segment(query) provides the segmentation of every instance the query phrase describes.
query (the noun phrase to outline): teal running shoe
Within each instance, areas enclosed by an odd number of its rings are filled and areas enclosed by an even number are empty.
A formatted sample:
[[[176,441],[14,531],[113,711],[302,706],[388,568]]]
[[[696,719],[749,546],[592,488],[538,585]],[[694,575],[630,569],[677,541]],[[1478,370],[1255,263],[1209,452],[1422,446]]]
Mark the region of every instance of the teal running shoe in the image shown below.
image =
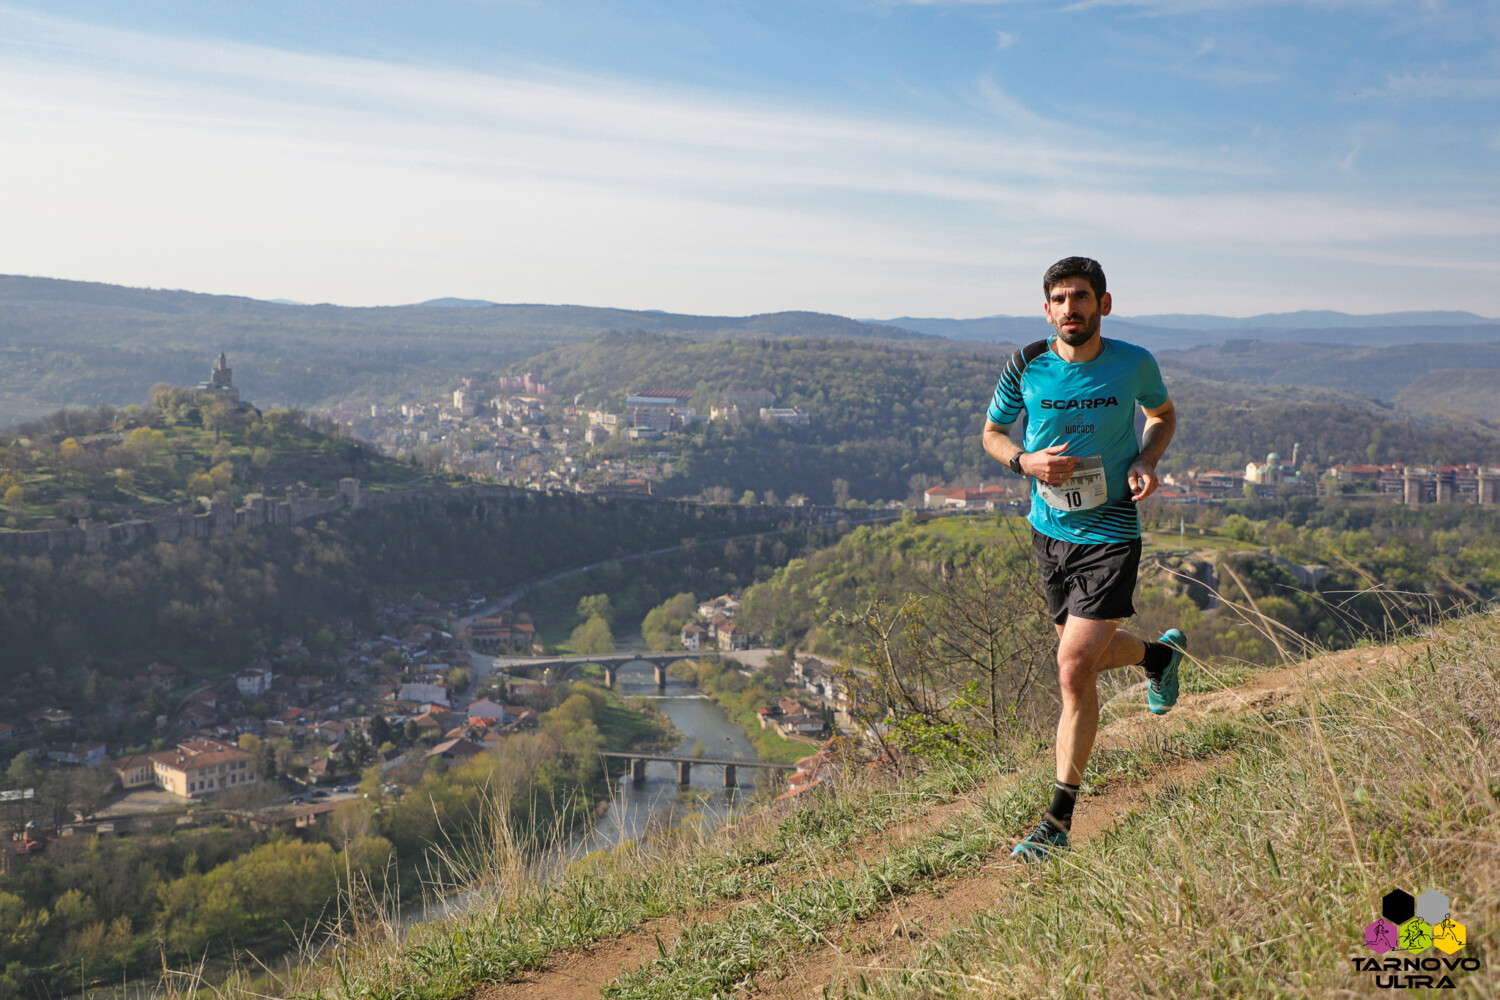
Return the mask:
[[[1070,847],[1067,831],[1054,822],[1050,814],[1044,814],[1035,831],[1016,845],[1012,852],[1012,857],[1027,862],[1038,862],[1046,860],[1056,852],[1066,850]]]
[[[1160,677],[1151,679],[1148,685],[1148,707],[1151,712],[1158,715],[1166,714],[1176,704],[1179,694],[1179,670],[1186,645],[1185,635],[1178,628],[1171,628],[1164,633],[1158,641],[1172,648],[1170,660]]]

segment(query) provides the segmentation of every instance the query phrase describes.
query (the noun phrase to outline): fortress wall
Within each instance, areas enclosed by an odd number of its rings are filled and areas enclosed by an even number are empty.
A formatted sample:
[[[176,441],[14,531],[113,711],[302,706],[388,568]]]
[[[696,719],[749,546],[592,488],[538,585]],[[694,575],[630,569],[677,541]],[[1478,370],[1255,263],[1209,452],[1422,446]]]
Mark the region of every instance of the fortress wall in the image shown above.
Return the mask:
[[[339,493],[327,498],[288,496],[284,501],[258,496],[236,510],[218,502],[206,513],[195,513],[190,509],[179,509],[153,517],[110,524],[82,521],[70,527],[24,531],[0,531],[0,555],[36,555],[54,553],[97,553],[147,540],[170,543],[227,536],[237,531],[269,525],[288,526],[332,515],[346,509],[380,509],[399,505],[445,503],[458,499],[473,502],[489,499],[507,499],[528,492],[516,487],[474,484],[451,488],[436,488],[399,492],[367,492],[358,479],[342,480]]]
[[[207,513],[196,513],[190,508],[181,508],[150,518],[107,524],[83,520],[71,527],[23,531],[0,531],[0,555],[33,555],[57,553],[98,553],[148,540],[169,543],[226,536],[242,530],[269,525],[288,526],[331,515],[346,509],[382,509],[400,505],[445,504],[457,500],[477,505],[487,500],[506,500],[531,494],[521,487],[486,484],[467,484],[450,488],[437,487],[412,491],[368,492],[357,479],[342,480],[339,493],[327,498],[289,496],[282,501],[256,496],[238,510],[218,501]],[[733,523],[769,524],[786,521],[802,525],[848,515],[837,508],[803,507],[745,507],[727,504],[723,510]],[[657,503],[679,502],[642,497],[641,501]]]

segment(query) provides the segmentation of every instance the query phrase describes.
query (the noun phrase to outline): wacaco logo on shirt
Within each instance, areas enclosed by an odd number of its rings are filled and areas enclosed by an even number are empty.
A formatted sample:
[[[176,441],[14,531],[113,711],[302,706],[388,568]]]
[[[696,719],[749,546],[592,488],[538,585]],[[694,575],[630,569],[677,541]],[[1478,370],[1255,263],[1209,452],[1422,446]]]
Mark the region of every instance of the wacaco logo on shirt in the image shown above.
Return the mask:
[[[1364,946],[1381,957],[1356,956],[1351,959],[1357,972],[1373,973],[1377,988],[1415,988],[1454,989],[1453,974],[1478,971],[1482,964],[1478,958],[1459,954],[1466,944],[1467,931],[1464,925],[1452,918],[1449,896],[1435,890],[1429,890],[1416,899],[1406,892],[1396,888],[1382,898],[1382,916],[1364,927]],[[1434,948],[1437,954],[1424,954]]]

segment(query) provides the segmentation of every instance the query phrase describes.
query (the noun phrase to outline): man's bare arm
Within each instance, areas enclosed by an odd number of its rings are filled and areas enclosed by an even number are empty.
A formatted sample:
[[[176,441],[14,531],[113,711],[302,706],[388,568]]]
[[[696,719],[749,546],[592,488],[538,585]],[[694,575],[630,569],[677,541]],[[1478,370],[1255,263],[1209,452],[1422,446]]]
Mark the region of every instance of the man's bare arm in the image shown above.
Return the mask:
[[[983,446],[986,452],[997,461],[1008,466],[1012,458],[1019,453],[1022,471],[1025,475],[1056,485],[1065,481],[1070,477],[1078,459],[1064,454],[1068,445],[1056,445],[1034,452],[1024,452],[1009,436],[1010,428],[1002,427],[987,419],[982,438]]]
[[[1143,500],[1157,488],[1158,480],[1155,469],[1175,433],[1176,417],[1172,402],[1168,399],[1162,406],[1151,409],[1144,409],[1147,419],[1142,433],[1142,446],[1128,473],[1128,483],[1132,491],[1131,498],[1134,502]]]
[[[982,436],[982,442],[985,452],[1002,465],[1007,465],[1015,455],[1021,452],[1021,448],[1009,437],[1010,428],[1001,426],[987,419]]]

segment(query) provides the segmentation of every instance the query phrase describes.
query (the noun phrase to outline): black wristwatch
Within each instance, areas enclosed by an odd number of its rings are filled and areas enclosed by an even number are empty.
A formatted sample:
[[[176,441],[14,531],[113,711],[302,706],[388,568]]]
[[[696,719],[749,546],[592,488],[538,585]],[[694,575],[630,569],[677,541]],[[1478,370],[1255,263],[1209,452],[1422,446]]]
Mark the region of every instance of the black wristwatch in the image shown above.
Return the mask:
[[[1016,475],[1024,477],[1025,474],[1021,467],[1021,457],[1023,452],[1018,451],[1008,462],[1009,467]]]

